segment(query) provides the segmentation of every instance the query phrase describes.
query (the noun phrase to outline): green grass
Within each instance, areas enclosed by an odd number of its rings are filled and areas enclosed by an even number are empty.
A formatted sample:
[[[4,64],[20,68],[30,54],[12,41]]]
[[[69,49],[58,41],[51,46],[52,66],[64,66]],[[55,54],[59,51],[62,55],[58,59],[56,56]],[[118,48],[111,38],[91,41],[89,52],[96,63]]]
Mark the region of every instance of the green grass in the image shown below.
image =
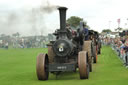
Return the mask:
[[[36,71],[36,57],[39,53],[43,52],[47,53],[47,49],[39,49],[35,48],[29,49],[11,49],[7,50],[3,49],[0,49],[0,85],[67,85],[65,84],[70,85],[127,85],[128,83],[128,69],[125,68],[117,57],[115,53],[110,47],[104,46],[102,49],[102,54],[98,56],[98,62],[97,64],[93,64],[93,72],[90,73],[90,76],[89,80],[80,80],[79,77],[79,72],[73,73],[72,72],[68,73],[63,73],[56,78],[56,76],[52,74],[50,74],[49,79],[48,81],[41,81],[37,80]]]

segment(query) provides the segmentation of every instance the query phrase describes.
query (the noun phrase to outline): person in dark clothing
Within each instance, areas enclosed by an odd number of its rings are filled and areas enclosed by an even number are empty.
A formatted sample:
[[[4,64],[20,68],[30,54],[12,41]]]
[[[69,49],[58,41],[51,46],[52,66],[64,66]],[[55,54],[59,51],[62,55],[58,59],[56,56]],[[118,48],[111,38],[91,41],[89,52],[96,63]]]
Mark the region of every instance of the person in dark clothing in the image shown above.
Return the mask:
[[[89,38],[88,34],[89,34],[88,28],[87,28],[85,24],[83,24],[84,32],[85,36],[85,40],[88,40]]]
[[[122,40],[121,38],[122,43],[124,44],[125,43],[125,39],[124,36]]]

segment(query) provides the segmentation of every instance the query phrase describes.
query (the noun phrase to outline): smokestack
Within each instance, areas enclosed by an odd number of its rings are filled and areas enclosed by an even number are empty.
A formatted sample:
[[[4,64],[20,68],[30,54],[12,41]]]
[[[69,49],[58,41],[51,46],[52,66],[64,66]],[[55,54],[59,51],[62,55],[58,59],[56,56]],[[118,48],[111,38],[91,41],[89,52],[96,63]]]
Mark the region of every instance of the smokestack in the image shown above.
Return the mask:
[[[65,30],[66,26],[66,12],[67,8],[65,7],[60,7],[58,8],[60,15],[60,30],[63,31]]]

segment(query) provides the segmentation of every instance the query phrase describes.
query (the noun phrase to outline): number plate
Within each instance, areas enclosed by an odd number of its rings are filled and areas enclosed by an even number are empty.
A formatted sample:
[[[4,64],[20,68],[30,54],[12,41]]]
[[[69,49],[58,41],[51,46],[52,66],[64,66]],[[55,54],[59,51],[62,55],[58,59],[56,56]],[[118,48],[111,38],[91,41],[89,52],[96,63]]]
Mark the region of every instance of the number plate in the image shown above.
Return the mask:
[[[49,64],[49,71],[71,71],[75,70],[75,64]]]

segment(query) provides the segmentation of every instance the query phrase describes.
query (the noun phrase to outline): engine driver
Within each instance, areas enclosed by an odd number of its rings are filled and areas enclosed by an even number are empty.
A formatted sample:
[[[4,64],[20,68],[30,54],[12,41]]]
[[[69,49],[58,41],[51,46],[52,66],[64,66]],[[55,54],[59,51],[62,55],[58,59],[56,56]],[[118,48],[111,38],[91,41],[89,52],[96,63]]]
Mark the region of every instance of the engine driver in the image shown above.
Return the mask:
[[[89,40],[89,35],[88,37],[89,31],[86,24],[84,22],[83,27],[85,36],[85,40]]]

